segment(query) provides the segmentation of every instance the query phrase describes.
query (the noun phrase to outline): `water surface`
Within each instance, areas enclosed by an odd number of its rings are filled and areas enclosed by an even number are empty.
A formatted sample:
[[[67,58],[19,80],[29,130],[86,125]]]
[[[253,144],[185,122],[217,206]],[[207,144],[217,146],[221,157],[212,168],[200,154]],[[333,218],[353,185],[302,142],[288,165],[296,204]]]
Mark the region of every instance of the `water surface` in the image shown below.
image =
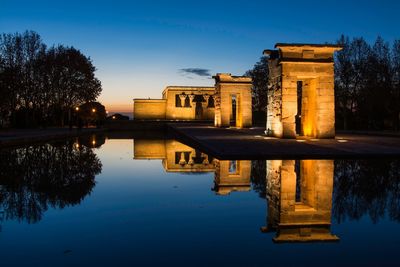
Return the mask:
[[[234,266],[264,266],[276,264],[283,266],[397,266],[400,234],[400,159],[373,160],[229,160],[221,161],[174,140],[110,139],[99,136],[89,137],[11,149],[0,150],[0,257],[2,266]]]

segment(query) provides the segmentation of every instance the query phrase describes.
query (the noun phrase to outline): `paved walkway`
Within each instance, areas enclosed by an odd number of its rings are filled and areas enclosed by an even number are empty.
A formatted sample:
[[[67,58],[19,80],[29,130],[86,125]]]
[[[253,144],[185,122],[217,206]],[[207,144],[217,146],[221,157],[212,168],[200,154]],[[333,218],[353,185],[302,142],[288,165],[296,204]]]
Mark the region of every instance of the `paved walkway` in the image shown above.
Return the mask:
[[[211,155],[220,159],[275,159],[304,158],[359,158],[382,157],[400,157],[400,138],[398,137],[346,134],[338,134],[335,139],[319,139],[303,138],[295,140],[293,139],[279,139],[265,136],[262,128],[239,129],[225,128],[215,128],[210,126],[169,124],[169,131],[174,137],[190,146],[195,147]]]
[[[0,130],[0,148],[10,146],[16,146],[34,143],[37,142],[43,142],[56,139],[60,139],[94,133],[102,132],[104,129],[89,128],[85,128],[80,130],[74,129],[70,130],[69,128],[49,128],[45,129],[10,129]]]

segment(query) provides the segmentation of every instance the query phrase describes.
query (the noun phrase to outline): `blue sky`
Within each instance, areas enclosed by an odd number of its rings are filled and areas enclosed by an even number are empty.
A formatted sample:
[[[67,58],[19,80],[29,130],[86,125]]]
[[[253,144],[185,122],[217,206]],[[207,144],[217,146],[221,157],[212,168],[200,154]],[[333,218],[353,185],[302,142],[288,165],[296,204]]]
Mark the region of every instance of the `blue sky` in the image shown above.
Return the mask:
[[[400,39],[399,20],[400,1],[289,1],[156,1],[16,1],[0,0],[0,32],[21,32],[27,29],[37,31],[47,45],[60,44],[74,46],[92,58],[97,70],[97,76],[103,83],[103,92],[100,99],[110,111],[131,111],[132,98],[148,97],[159,98],[164,87],[170,85],[213,85],[213,80],[208,77],[188,73],[179,70],[190,68],[208,69],[210,73],[225,72],[240,75],[253,66],[266,48],[272,48],[276,42],[291,42],[314,43],[335,42],[342,33],[351,37],[362,36],[370,42],[374,41],[378,35],[391,42],[396,39]]]

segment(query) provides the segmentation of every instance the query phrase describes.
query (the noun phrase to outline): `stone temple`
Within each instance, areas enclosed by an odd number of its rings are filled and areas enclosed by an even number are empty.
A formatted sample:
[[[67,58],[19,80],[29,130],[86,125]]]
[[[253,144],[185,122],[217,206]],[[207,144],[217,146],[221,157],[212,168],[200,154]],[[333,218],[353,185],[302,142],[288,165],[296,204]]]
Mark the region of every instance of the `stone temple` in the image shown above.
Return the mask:
[[[291,44],[277,43],[274,50],[265,50],[264,54],[268,56],[269,73],[268,92],[268,100],[266,114],[266,135],[282,138],[295,138],[299,135],[314,138],[335,138],[334,67],[334,52],[342,49],[342,46],[326,44]],[[214,121],[214,127],[230,127],[243,128],[252,126],[252,78],[243,76],[233,76],[228,73],[219,73],[214,76],[215,82],[215,87],[201,87],[169,86],[164,90],[162,99],[134,99],[134,120],[157,120]]]

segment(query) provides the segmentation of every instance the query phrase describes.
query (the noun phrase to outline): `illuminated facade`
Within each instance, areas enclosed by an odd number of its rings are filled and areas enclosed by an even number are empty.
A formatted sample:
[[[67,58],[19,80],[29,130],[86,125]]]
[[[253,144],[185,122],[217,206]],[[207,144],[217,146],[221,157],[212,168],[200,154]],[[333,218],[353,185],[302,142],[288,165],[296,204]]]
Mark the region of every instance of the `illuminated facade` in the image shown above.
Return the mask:
[[[333,160],[267,160],[267,189],[268,211],[267,226],[261,229],[266,232],[273,231],[277,232],[276,236],[273,240],[276,242],[300,242],[323,241],[336,241],[340,238],[330,233],[333,185],[334,165]]]
[[[297,135],[319,138],[335,138],[334,89],[334,66],[333,55],[335,51],[341,50],[341,46],[333,45],[293,44],[275,44],[276,50],[265,50],[264,54],[269,56],[269,73],[268,96],[267,118],[266,133],[269,135],[282,138],[296,138]]]
[[[196,87],[174,86],[167,86],[162,94],[162,99],[134,99],[133,111],[134,119],[139,120],[214,120],[214,87]]]
[[[251,78],[239,76],[232,76],[229,74],[218,74],[214,77],[216,81],[215,87],[197,87],[175,86],[169,86],[162,92],[162,99],[134,99],[133,106],[133,116],[135,120],[181,120],[192,121],[201,120],[214,121],[215,126],[220,127],[229,127],[231,126],[239,128],[252,126],[252,117]]]

